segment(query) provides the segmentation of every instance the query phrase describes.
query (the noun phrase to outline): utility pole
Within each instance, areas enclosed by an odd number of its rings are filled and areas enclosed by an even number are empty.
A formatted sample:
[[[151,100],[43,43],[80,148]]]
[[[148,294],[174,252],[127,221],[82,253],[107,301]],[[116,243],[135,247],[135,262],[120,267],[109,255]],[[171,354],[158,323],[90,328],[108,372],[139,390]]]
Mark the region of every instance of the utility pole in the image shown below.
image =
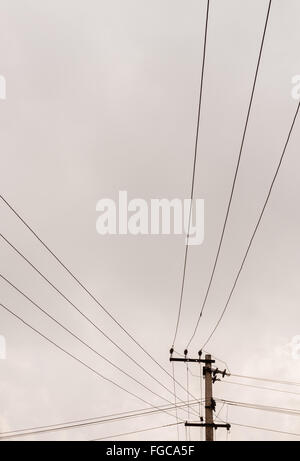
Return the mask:
[[[210,363],[211,358],[211,354],[206,354],[205,357],[206,363],[205,367],[203,371],[205,378],[205,413],[206,433],[206,441],[214,441],[214,430],[212,425],[213,423],[213,405],[212,382],[212,374],[211,361]]]
[[[190,422],[186,421],[184,426],[191,427],[205,427],[206,433],[206,441],[214,441],[214,431],[218,428],[225,428],[230,431],[230,424],[218,424],[214,423],[213,414],[216,408],[216,403],[213,397],[213,384],[217,381],[221,381],[217,377],[218,374],[221,374],[223,378],[227,375],[226,370],[221,371],[217,368],[212,368],[212,364],[216,362],[212,359],[210,354],[205,354],[205,359],[201,359],[202,351],[198,352],[198,359],[187,357],[189,351],[185,350],[184,353],[184,358],[174,358],[173,355],[174,351],[171,347],[170,354],[170,361],[173,362],[204,363],[203,371],[203,375],[205,380],[205,423],[201,422]]]

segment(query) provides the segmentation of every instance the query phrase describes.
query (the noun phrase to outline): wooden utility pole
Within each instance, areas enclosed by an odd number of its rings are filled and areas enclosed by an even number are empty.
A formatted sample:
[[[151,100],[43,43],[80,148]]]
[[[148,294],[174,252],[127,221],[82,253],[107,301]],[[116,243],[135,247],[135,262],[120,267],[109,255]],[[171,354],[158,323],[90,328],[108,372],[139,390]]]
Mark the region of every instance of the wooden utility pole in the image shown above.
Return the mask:
[[[217,368],[212,368],[212,364],[215,363],[210,354],[205,354],[205,359],[201,359],[202,351],[198,351],[198,358],[189,358],[187,349],[184,352],[184,358],[174,358],[173,355],[174,349],[171,347],[170,354],[170,362],[180,362],[204,364],[203,369],[203,375],[205,379],[205,422],[185,422],[185,427],[205,427],[206,431],[206,441],[214,441],[214,430],[218,428],[225,428],[230,431],[230,424],[220,424],[214,423],[213,414],[215,410],[216,404],[214,400],[212,391],[213,385],[216,381],[221,381],[217,377],[217,375],[221,374],[223,378],[227,375],[226,370],[221,371]]]
[[[206,433],[206,441],[214,441],[213,412],[213,406],[212,383],[212,369],[210,359],[211,361],[211,355],[206,353],[205,358],[206,362],[204,370],[205,384],[205,419],[206,427],[205,425]]]

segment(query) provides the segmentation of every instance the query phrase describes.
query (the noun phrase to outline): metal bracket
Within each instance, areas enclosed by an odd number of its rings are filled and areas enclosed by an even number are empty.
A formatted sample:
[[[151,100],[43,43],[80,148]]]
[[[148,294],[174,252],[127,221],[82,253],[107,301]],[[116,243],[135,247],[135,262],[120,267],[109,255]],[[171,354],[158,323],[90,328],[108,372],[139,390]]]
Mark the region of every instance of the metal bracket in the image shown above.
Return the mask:
[[[211,427],[215,429],[221,428],[225,428],[229,431],[231,429],[231,425],[229,424],[224,424],[206,423],[201,423],[185,422],[185,426],[188,427]]]

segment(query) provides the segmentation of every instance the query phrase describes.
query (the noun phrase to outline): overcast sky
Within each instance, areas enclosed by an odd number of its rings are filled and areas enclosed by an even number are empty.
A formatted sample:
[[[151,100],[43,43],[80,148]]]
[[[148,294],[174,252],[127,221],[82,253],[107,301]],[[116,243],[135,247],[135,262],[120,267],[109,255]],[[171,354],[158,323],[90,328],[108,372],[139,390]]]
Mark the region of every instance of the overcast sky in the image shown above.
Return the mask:
[[[190,190],[206,7],[205,0],[0,0],[0,74],[6,78],[7,100],[0,100],[1,192],[39,234],[145,348],[171,372],[168,360],[177,316],[184,254],[184,236],[99,236],[96,232],[96,202],[105,197],[117,199],[119,190],[127,190],[130,198],[189,198]],[[200,134],[194,196],[205,200],[205,239],[203,245],[190,247],[182,314],[175,350],[182,352],[194,326],[206,290],[226,210],[253,81],[268,0],[211,0]],[[292,357],[290,343],[300,332],[299,169],[300,123],[298,119],[265,215],[226,314],[207,350],[227,363],[232,373],[299,381],[299,361]],[[220,315],[267,193],[298,104],[291,96],[291,77],[299,73],[300,5],[299,0],[273,0],[258,81],[231,212],[216,276],[198,334],[189,351],[195,355]],[[6,338],[7,360],[0,360],[0,427],[2,431],[57,423],[142,408],[146,405],[97,377],[27,328],[0,308],[0,334]],[[1,230],[38,268],[131,355],[171,389],[173,383],[99,309],[2,203],[0,207]],[[102,353],[166,398],[173,398],[139,370],[72,309],[1,240],[0,245],[0,272],[48,311]],[[79,344],[0,280],[0,301],[42,332],[104,374],[157,406],[165,403],[132,382]],[[218,383],[214,386],[215,397],[300,410],[299,396]],[[43,436],[47,438],[87,440],[173,422],[171,416],[156,416]],[[299,417],[229,407],[229,421],[300,433]],[[231,440],[292,440],[296,437],[233,426]],[[176,427],[126,437],[130,440],[176,440]],[[177,380],[186,381],[185,364],[175,366]],[[199,396],[199,379],[190,377],[191,392]],[[216,436],[222,440],[227,436],[220,429]],[[297,387],[278,387],[297,393]],[[198,439],[199,431],[194,430],[191,437]],[[226,418],[226,407],[220,417]]]

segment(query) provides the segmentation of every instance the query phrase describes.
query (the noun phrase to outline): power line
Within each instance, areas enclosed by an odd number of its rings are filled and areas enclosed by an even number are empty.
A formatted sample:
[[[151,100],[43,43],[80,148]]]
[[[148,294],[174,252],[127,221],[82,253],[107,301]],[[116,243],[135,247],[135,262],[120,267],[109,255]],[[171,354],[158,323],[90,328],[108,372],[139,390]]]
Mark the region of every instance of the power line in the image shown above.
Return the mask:
[[[273,188],[282,164],[286,151],[297,117],[299,111],[300,103],[299,103],[296,110],[291,127],[282,153],[274,176],[271,183],[267,196],[262,209],[258,220],[255,227],[249,243],[245,254],[237,274],[234,283],[227,300],[224,308],[218,320],[216,325],[205,342],[203,348],[206,346],[214,334],[223,318],[231,299],[243,268],[251,247],[256,234],[260,225],[263,216],[270,198]]]
[[[55,324],[59,325],[62,329],[68,333],[86,347],[107,363],[127,377],[131,379],[136,383],[143,387],[143,388],[157,397],[171,404],[173,403],[164,397],[158,394],[127,372],[97,351],[97,350],[92,347],[69,329],[62,324],[38,304],[27,295],[9,280],[4,276],[0,272],[0,278],[6,282],[11,287],[15,290],[33,305],[40,311],[53,321]]]
[[[149,376],[169,393],[173,396],[172,391],[154,376],[144,367],[132,357],[109,336],[97,325],[77,306],[59,289],[28,259],[23,253],[19,250],[0,232],[0,236],[9,247],[14,251],[51,287],[91,325],[123,354]],[[178,401],[182,401],[179,397]],[[183,387],[184,391],[186,389]]]
[[[179,422],[178,418],[177,403],[176,386],[175,378],[175,374],[174,363],[172,363],[172,369],[173,383],[174,399],[175,409],[175,413],[177,421],[178,422]],[[180,437],[179,434],[179,426],[177,426],[177,434],[178,442]]]
[[[188,230],[185,248],[185,252],[183,270],[181,289],[178,314],[173,342],[173,347],[174,347],[178,331],[182,308],[183,297],[185,284],[187,261],[188,257],[189,241],[189,236],[191,220],[192,210],[192,204],[194,196],[195,175],[197,159],[198,143],[200,123],[202,100],[204,73],[206,53],[207,35],[208,26],[209,12],[210,0],[207,0],[206,16],[205,31],[204,36],[203,51],[202,64],[200,84],[200,91],[199,98],[197,119],[196,132],[194,152],[194,156],[192,174],[192,179],[191,192],[190,196],[191,200],[189,212]]]
[[[140,430],[124,433],[116,434],[92,440],[93,441],[99,441],[108,439],[115,438],[123,436],[132,435],[139,433],[155,430],[163,428],[172,427],[173,425],[173,427],[179,424],[184,424],[182,423],[172,423],[174,424],[170,424],[152,427]]]
[[[6,440],[14,438],[24,437],[30,435],[38,435],[44,433],[48,433],[60,431],[64,431],[70,429],[74,429],[107,423],[118,422],[133,418],[140,417],[151,416],[162,412],[165,410],[171,411],[187,407],[186,401],[184,404],[180,405],[159,406],[157,410],[151,410],[145,409],[139,410],[135,410],[98,417],[73,421],[66,422],[59,424],[32,427],[13,431],[9,431],[0,433],[0,440]],[[199,401],[194,401],[189,404],[194,406],[199,404]],[[179,425],[181,423],[177,421]]]
[[[223,402],[220,409],[217,414],[215,418],[220,421],[224,423],[226,422],[224,421],[220,418],[220,415],[225,405],[225,402]]]
[[[203,372],[201,363],[199,363],[199,378],[200,396],[200,401],[202,401],[202,394],[203,396],[202,386]],[[199,407],[199,419],[201,422],[203,418],[202,413],[202,409],[200,404]],[[202,428],[200,428],[200,441],[202,441]]]
[[[263,431],[267,431],[277,433],[294,436],[300,437],[300,434],[298,433],[287,432],[268,428],[242,424],[231,422],[231,425],[236,426],[247,428],[255,429]]]
[[[71,277],[88,295],[105,313],[143,352],[165,373],[172,379],[172,375],[144,348],[124,326],[118,321],[116,317],[112,315],[109,311],[99,300],[74,274],[50,248],[39,236],[33,229],[21,216],[9,202],[0,194],[0,198],[6,205],[23,224],[60,265]],[[180,382],[177,382],[177,385],[185,391],[187,390],[182,386]],[[191,397],[195,398],[194,396]]]
[[[226,380],[226,381],[223,382],[223,384],[229,384],[238,385],[240,386],[252,388],[265,390],[278,392],[288,394],[296,395],[300,395],[300,393],[296,393],[294,392],[277,389],[272,388],[263,386],[254,385],[236,382]]]
[[[279,433],[285,435],[295,436],[300,437],[300,433],[294,433],[290,432],[271,429],[269,428],[250,425],[241,424],[233,422],[230,422],[231,425],[245,428],[249,428],[258,430],[271,432],[275,433]],[[104,440],[109,438],[113,438],[123,436],[132,435],[141,432],[158,429],[165,427],[168,427],[176,425],[176,422],[175,424],[159,426],[141,430],[118,434],[94,440],[95,441]],[[182,424],[184,423],[180,423],[178,424]]]
[[[246,135],[255,91],[260,64],[265,40],[266,32],[268,24],[272,0],[269,1],[262,39],[260,47],[259,55],[255,73],[254,81],[253,85],[249,104],[244,128],[236,167],[233,181],[228,205],[217,251],[212,271],[209,282],[201,308],[200,313],[197,320],[195,328],[191,337],[187,344],[187,348],[188,348],[195,336],[199,326],[200,320],[203,314],[210,291],[214,277],[217,265],[219,258],[227,224],[235,189],[238,174]]]
[[[289,381],[281,380],[277,380],[268,378],[256,377],[230,373],[226,375],[230,376],[247,379],[262,381],[275,383],[280,384],[298,386],[300,386],[300,383],[298,382]]]
[[[131,396],[141,401],[147,405],[153,408],[158,408],[158,407],[132,392],[122,386],[111,379],[106,377],[93,368],[71,353],[62,347],[46,336],[8,308],[8,307],[1,303],[0,302],[0,307],[1,307],[13,316],[40,336],[70,357],[91,371],[96,375],[102,379],[112,384],[121,390],[122,390]],[[170,414],[166,410],[162,410],[168,415],[174,417],[174,415]]]
[[[186,365],[186,373],[187,391],[187,396],[188,408],[187,406],[188,414],[188,420],[190,420],[190,412],[189,395],[189,367],[187,362]],[[188,440],[190,440],[190,428],[187,429]]]
[[[258,410],[272,412],[286,414],[292,416],[300,416],[300,410],[295,409],[297,410],[286,408],[282,408],[274,406],[267,405],[255,404],[244,402],[231,401],[226,399],[215,399],[220,402],[224,402],[229,405],[232,406],[236,406],[241,407]]]

